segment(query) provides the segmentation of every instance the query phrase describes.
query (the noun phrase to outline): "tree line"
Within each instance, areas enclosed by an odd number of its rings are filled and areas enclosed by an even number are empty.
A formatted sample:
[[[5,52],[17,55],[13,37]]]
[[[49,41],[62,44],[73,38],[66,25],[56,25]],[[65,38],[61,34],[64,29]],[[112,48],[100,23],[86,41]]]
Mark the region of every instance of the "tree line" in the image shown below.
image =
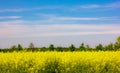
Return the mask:
[[[9,48],[0,49],[0,52],[9,52],[18,51],[16,52],[21,51],[33,51],[31,52],[40,51],[61,51],[59,52],[68,51],[72,51],[70,52],[77,51],[116,51],[120,50],[120,36],[119,36],[116,41],[115,43],[111,43],[107,45],[103,46],[102,44],[98,44],[98,45],[94,47],[96,48],[92,48],[88,45],[86,45],[83,43],[80,44],[79,48],[77,48],[73,45],[75,44],[72,44],[68,47],[62,47],[60,46],[56,47],[52,44],[48,47],[43,47],[39,48],[35,47],[33,43],[30,43],[29,47],[27,48],[23,48],[21,44],[16,45],[18,46],[15,45]]]

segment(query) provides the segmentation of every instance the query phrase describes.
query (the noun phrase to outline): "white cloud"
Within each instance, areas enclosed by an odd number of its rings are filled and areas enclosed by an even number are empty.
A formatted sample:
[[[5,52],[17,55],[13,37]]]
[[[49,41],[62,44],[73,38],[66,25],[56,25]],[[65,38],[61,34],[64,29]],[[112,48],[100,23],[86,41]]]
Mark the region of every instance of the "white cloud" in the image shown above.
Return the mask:
[[[90,17],[69,17],[61,16],[53,14],[37,14],[35,15],[44,19],[45,20],[40,20],[36,21],[39,23],[46,22],[50,22],[63,21],[73,21],[86,20],[99,20],[101,18],[96,18],[92,17],[94,18]]]
[[[116,18],[113,18],[109,17],[111,18],[107,17],[108,18],[104,17],[57,17],[54,19],[59,20],[71,20],[69,21],[73,20],[71,21],[79,20],[77,21],[88,20],[114,20]]]
[[[74,10],[87,9],[91,9],[104,10],[102,11],[107,10],[113,9],[120,8],[120,1],[117,2],[116,2],[105,4],[94,4],[80,5],[75,6],[71,9],[69,9],[73,11]]]
[[[50,18],[53,17],[57,17],[57,15],[53,14],[48,14],[38,13],[34,15],[36,15],[36,16],[49,18],[50,16]]]
[[[37,37],[49,37],[53,36],[51,37],[60,36],[70,36],[83,35],[99,35],[110,34],[114,34],[112,35],[116,34],[120,34],[120,31],[107,31],[95,32],[96,31],[92,32],[94,31],[88,32],[83,32],[85,31],[81,32],[68,32],[56,33],[52,32],[54,33],[46,33],[40,34],[30,35],[28,36]],[[25,35],[25,37],[26,37],[26,36]]]
[[[0,16],[0,19],[15,19],[22,18],[22,16]]]
[[[0,28],[2,26],[6,26],[4,27],[9,26],[16,25],[20,25],[25,23],[25,21],[21,20],[13,20],[11,21],[4,21],[0,22]]]
[[[96,21],[101,20],[120,20],[120,18],[118,17],[113,17],[115,16],[109,17],[74,17],[66,16],[62,16],[54,14],[34,14],[38,17],[40,17],[46,20],[42,20],[38,22],[49,22],[62,21],[68,21],[66,22],[71,21],[82,21],[85,20],[83,21],[87,20],[85,21],[98,20]]]
[[[111,3],[104,6],[104,7],[113,8],[120,8],[120,2],[113,2],[115,3]]]
[[[60,20],[99,20],[99,18],[89,18],[83,17],[85,18],[81,17],[58,17],[55,19]]]
[[[20,25],[7,25],[3,27],[1,27],[1,25],[3,25],[3,23],[1,23],[0,24],[0,37],[19,37],[19,38],[23,37],[21,38],[26,37],[48,37],[63,36],[69,36],[84,35],[98,35],[111,34],[115,35],[113,34],[120,34],[120,28],[119,30],[120,25],[118,24],[110,24],[112,25],[108,24],[99,25],[95,24],[62,24],[46,25],[21,25],[21,24],[25,24],[25,22],[21,21],[14,21],[16,22],[11,22],[7,23],[8,24],[18,24]],[[5,25],[6,23],[5,23],[4,23]]]
[[[0,12],[22,12],[27,11],[40,10],[47,10],[58,9],[62,9],[62,6],[37,6],[39,7],[26,8],[14,8],[4,9],[0,9]]]
[[[29,9],[17,8],[12,8],[10,9],[0,9],[0,12],[22,12],[27,10]]]
[[[0,9],[0,12],[20,12],[27,11],[40,10],[54,10],[52,9],[56,10],[54,9],[67,10],[72,10],[85,9],[92,9],[96,8],[101,9],[116,8],[120,8],[120,1],[111,3],[105,4],[98,5],[100,4],[95,4],[81,5],[69,6],[67,6],[63,5],[65,6],[60,5],[56,5],[55,7],[55,5],[47,6],[40,6],[29,8],[18,8],[4,9]]]
[[[102,6],[95,4],[91,4],[89,5],[81,5],[77,7],[79,8],[98,8]]]

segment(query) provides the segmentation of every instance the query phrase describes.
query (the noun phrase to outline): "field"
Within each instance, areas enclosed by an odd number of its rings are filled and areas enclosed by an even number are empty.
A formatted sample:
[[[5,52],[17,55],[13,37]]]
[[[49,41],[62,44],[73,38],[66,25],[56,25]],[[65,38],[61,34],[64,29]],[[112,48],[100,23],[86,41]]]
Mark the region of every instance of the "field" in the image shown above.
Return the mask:
[[[104,52],[103,51],[99,52],[20,52],[4,53],[0,53],[0,73],[120,73],[120,51],[112,52],[108,51]]]

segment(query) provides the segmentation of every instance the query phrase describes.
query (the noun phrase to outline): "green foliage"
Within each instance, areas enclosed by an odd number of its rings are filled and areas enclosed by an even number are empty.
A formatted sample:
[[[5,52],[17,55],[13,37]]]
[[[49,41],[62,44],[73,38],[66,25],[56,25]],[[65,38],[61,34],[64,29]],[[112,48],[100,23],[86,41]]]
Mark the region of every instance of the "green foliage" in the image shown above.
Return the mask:
[[[96,50],[98,50],[102,51],[103,50],[103,46],[104,45],[100,44],[96,46]]]
[[[69,46],[70,51],[75,51],[75,47],[72,43],[70,47]]]
[[[120,35],[117,39],[115,45],[114,43],[114,47],[115,51],[119,49],[120,47]]]
[[[12,51],[15,51],[17,48],[14,44],[11,48]]]
[[[86,49],[84,45],[84,43],[82,43],[79,48],[81,51],[86,51]]]
[[[54,51],[54,49],[55,49],[53,44],[52,43],[49,47],[50,51]]]
[[[62,52],[63,50],[63,48],[62,47],[58,47],[56,48],[58,52],[59,51]]]
[[[30,43],[28,51],[29,50],[30,51],[34,51],[35,49],[34,44],[32,43]]]
[[[30,49],[34,49],[34,44],[32,43],[30,43],[29,47]]]
[[[118,38],[117,36],[117,41],[120,46],[120,35]]]
[[[45,51],[49,51],[49,49],[45,47],[41,47],[43,48],[39,48],[39,50],[45,52]]]
[[[110,51],[113,51],[114,50],[114,46],[113,43],[112,43],[108,44],[108,45],[104,47],[104,51],[108,51],[106,50]]]
[[[114,45],[114,49],[115,51],[119,49],[120,47],[119,43],[117,41]]]
[[[18,48],[17,46],[18,51],[23,50],[22,46],[19,44],[18,43]]]
[[[91,49],[89,45],[86,45],[86,52],[87,50],[90,51],[92,50],[92,47]]]

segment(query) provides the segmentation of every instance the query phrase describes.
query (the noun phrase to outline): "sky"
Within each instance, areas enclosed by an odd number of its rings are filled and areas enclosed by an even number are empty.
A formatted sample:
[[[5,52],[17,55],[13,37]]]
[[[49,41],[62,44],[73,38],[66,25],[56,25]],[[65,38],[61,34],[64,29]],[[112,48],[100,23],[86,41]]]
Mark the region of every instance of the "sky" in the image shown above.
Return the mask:
[[[91,47],[95,47],[96,45],[100,43],[104,45],[106,45],[112,42],[114,43],[115,42],[117,37],[120,36],[120,0],[0,0],[0,48],[7,48],[12,46],[13,45],[21,44],[24,47],[28,47],[31,42],[37,47],[43,47],[43,46],[47,47],[51,44],[53,44],[56,46],[62,46],[67,47],[73,44],[77,47],[83,42],[84,42],[86,46],[88,43]]]

